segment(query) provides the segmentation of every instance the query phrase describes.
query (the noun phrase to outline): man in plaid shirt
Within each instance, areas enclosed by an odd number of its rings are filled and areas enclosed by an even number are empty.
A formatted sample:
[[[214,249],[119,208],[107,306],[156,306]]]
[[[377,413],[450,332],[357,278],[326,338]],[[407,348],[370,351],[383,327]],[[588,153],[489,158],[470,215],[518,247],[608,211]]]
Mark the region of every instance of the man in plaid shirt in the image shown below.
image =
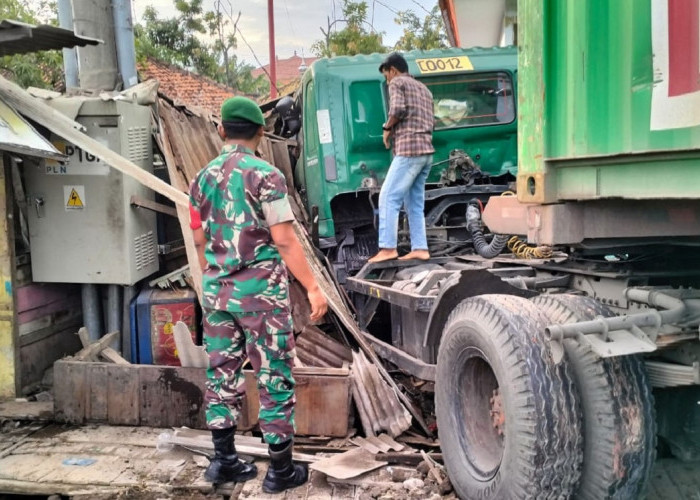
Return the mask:
[[[398,220],[400,210],[403,203],[408,216],[411,244],[411,251],[399,260],[428,260],[430,256],[427,243],[424,217],[425,183],[431,168],[433,152],[432,135],[434,120],[432,95],[428,88],[408,74],[408,63],[399,53],[391,53],[378,68],[388,83],[390,102],[387,122],[383,126],[383,137],[385,146],[390,149],[392,139],[394,157],[381,189],[379,199],[379,252],[368,262],[379,262],[398,258],[397,245]]]

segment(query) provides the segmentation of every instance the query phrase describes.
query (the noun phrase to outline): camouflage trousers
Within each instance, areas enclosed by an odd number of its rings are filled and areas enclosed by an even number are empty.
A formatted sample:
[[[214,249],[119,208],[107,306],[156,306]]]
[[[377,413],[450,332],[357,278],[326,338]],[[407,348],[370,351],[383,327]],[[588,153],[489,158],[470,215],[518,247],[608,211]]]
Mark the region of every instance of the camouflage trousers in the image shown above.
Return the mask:
[[[266,442],[270,444],[284,443],[294,435],[295,393],[295,381],[292,375],[292,368],[296,352],[292,326],[291,314],[288,308],[248,313],[236,313],[204,309],[204,342],[209,358],[210,366],[208,370],[205,397],[207,426],[211,429],[222,429],[234,426],[240,416],[243,398],[245,394],[245,380],[241,370],[247,358],[255,375],[260,398],[259,425]]]

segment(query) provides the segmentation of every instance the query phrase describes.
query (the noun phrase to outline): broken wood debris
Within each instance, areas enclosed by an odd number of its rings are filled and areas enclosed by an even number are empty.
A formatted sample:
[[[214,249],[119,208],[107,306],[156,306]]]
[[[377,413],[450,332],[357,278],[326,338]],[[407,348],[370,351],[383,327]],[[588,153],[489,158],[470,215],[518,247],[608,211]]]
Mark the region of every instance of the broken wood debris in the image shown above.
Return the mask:
[[[377,453],[374,458],[385,461],[389,464],[412,466],[416,466],[423,462],[424,458],[422,454],[413,452],[392,452],[388,453]],[[429,453],[428,456],[436,462],[443,462],[442,454],[438,453]]]
[[[89,338],[89,334],[86,327],[81,327],[77,333],[84,348],[74,355],[73,359],[80,361],[96,361],[99,355],[109,362],[122,365],[130,365],[131,363],[124,358],[109,345],[122,333],[117,331],[106,334],[98,340],[91,343]]]
[[[410,415],[412,415],[425,433],[430,435],[431,433],[421,414],[412,404],[406,395],[402,393],[400,389],[365,338],[365,334],[361,331],[347,304],[330,275],[328,270],[319,259],[309,238],[308,234],[298,221],[294,221],[294,228],[315,278],[328,301],[329,307],[337,316],[353,337],[366,357],[367,364],[372,364],[382,378],[367,388],[360,388],[353,376],[353,397],[357,393],[356,403],[359,399],[364,407],[365,412],[360,414],[363,426],[366,432],[374,427],[370,416],[371,401],[364,401],[369,398],[369,390],[373,393],[373,399],[378,402],[382,396],[388,397],[393,407],[393,401],[398,398],[398,405],[409,412],[408,426],[404,430],[410,427]],[[395,437],[403,431],[394,434],[398,428],[403,427],[405,422],[401,415],[393,415],[397,420],[391,433]],[[291,201],[293,206],[297,204],[293,197]],[[390,420],[390,415],[383,415]],[[392,423],[387,422],[391,427]]]
[[[206,369],[185,367],[149,365],[123,365],[78,361],[69,358],[54,363],[55,380],[54,389],[56,420],[63,423],[82,424],[87,422],[126,425],[144,425],[158,427],[186,427],[198,429],[206,429],[204,395]],[[351,403],[349,370],[341,368],[323,368],[305,367],[292,370],[297,383],[296,427],[299,435],[321,435],[345,438],[348,434]],[[250,429],[257,423],[259,408],[257,385],[252,371],[244,370],[246,393],[238,426],[239,430]]]
[[[169,440],[171,444],[184,447],[201,449],[202,450],[213,451],[214,447],[210,432],[185,428],[180,429],[175,429]],[[255,457],[269,458],[268,444],[263,443],[261,439],[250,436],[235,435],[235,445],[238,453]],[[294,452],[293,459],[298,462],[311,463],[318,461],[321,458],[315,455]]]
[[[172,217],[177,217],[177,210],[170,206],[150,200],[132,194],[130,201],[131,205],[143,208],[168,215]]]

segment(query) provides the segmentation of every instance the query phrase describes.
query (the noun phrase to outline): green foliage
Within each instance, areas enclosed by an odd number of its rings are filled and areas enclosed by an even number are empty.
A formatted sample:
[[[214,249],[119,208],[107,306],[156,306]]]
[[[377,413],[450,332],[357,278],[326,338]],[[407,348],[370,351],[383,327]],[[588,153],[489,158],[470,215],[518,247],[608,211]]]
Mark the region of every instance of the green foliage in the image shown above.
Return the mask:
[[[64,80],[62,52],[54,50],[27,54],[20,54],[12,56],[7,56],[0,58],[0,73],[22,87],[35,87],[53,89],[61,88]],[[35,9],[30,9],[26,2],[21,0],[0,0],[0,19],[16,20],[35,25],[40,24],[57,24],[57,11],[55,2],[43,1],[36,5]]]
[[[203,75],[210,76],[216,73],[219,67],[213,51],[197,37],[207,33],[204,22],[201,4],[203,0],[178,0],[175,4],[177,16],[167,19],[160,19],[155,9],[151,5],[145,9],[143,17],[143,25],[139,24],[135,27],[136,49],[138,58],[150,57],[191,70]]]
[[[367,30],[367,16],[368,4],[364,1],[343,0],[343,6],[342,10],[344,19],[329,23],[327,30],[321,29],[325,39],[315,41],[311,48],[312,52],[319,57],[331,57],[335,56],[365,54],[386,52],[387,48],[382,44],[382,33]],[[345,26],[342,30],[332,31],[333,25],[338,22],[344,22]]]
[[[262,94],[270,90],[262,77],[255,79],[251,75],[252,66],[238,62],[236,55],[230,55],[231,51],[236,48],[235,26],[232,30],[230,23],[231,17],[229,12],[225,12],[221,1],[215,3],[215,11],[203,11],[202,0],[176,0],[175,5],[178,15],[168,19],[160,19],[155,9],[150,6],[145,9],[141,22],[135,26],[135,39],[137,58],[141,63],[148,57],[192,71],[248,94]],[[214,42],[210,44],[203,41],[205,35],[213,36]]]
[[[395,50],[405,51],[418,49],[425,50],[448,47],[446,30],[445,30],[442,17],[438,5],[435,5],[428,15],[422,20],[412,11],[400,11],[396,19],[396,23],[404,27],[404,33],[395,46]]]

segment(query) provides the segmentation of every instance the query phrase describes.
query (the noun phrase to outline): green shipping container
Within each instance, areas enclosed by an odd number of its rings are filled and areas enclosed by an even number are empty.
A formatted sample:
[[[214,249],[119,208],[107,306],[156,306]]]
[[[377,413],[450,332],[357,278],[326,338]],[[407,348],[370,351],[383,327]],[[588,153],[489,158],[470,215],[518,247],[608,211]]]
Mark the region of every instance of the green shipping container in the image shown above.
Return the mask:
[[[518,112],[519,129],[518,197],[521,202],[549,203],[567,200],[590,200],[608,198],[641,199],[700,198],[700,121],[699,17],[698,0],[522,0],[518,4],[519,68]]]

